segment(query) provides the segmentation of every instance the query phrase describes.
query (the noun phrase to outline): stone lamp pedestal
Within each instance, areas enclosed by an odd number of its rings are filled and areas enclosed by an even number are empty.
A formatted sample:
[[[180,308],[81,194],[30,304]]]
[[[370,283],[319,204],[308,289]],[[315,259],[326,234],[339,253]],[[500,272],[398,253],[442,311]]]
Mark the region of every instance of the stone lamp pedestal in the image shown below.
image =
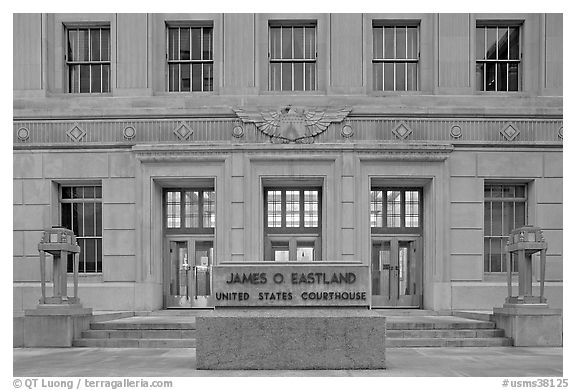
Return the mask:
[[[74,339],[80,337],[82,331],[88,329],[92,316],[92,309],[83,308],[78,297],[78,259],[80,248],[76,242],[76,238],[71,230],[59,227],[54,227],[43,232],[42,240],[38,245],[40,257],[41,291],[42,296],[36,309],[26,310],[24,318],[24,347],[71,347]],[[53,296],[46,297],[46,280],[45,269],[46,253],[53,255]],[[70,298],[67,293],[67,257],[70,252],[74,257],[74,295]]]
[[[550,309],[544,296],[545,267],[547,244],[544,239],[540,228],[531,226],[524,226],[511,232],[506,246],[508,295],[503,306],[494,308],[494,318],[498,327],[504,329],[506,336],[512,338],[514,346],[562,346],[562,311],[558,309]],[[538,297],[532,294],[532,256],[540,251],[540,289]],[[515,254],[518,259],[518,296],[512,296],[512,270],[513,264],[512,259]]]

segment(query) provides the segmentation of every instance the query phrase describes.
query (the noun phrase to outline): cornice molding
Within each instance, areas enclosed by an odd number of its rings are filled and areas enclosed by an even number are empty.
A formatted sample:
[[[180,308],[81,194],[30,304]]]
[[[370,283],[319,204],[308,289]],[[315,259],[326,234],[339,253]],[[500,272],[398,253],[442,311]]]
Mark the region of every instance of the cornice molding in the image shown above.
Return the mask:
[[[452,145],[444,144],[433,145],[414,143],[400,145],[391,143],[349,144],[314,144],[310,145],[292,144],[273,144],[268,148],[262,148],[261,144],[221,145],[216,144],[208,145],[197,144],[191,145],[172,144],[168,145],[139,145],[132,148],[137,159],[142,162],[180,161],[224,161],[230,154],[241,152],[247,153],[250,160],[333,160],[343,152],[353,152],[359,155],[360,160],[411,161],[442,161],[448,158],[453,149]]]

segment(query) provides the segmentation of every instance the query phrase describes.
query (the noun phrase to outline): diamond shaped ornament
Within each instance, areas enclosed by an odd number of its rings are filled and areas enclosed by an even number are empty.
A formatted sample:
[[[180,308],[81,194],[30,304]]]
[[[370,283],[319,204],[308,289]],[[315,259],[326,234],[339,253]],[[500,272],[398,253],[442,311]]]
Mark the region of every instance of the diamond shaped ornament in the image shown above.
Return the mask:
[[[510,123],[508,123],[500,132],[508,141],[512,141],[513,140],[518,136],[520,132]]]
[[[174,134],[182,141],[186,140],[193,134],[193,130],[186,124],[184,122],[180,122],[180,125],[174,130]]]
[[[75,142],[78,142],[82,140],[82,139],[86,134],[86,133],[83,129],[79,127],[79,125],[75,123],[73,127],[66,132],[67,136],[72,140]]]
[[[407,123],[403,121],[393,129],[392,132],[398,139],[405,139],[412,133],[412,129],[406,124]]]

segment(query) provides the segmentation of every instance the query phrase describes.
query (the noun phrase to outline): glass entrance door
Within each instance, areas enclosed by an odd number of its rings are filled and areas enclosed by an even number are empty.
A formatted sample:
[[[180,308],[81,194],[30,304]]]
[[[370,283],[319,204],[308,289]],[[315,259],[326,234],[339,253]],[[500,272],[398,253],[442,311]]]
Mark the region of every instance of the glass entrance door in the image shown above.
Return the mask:
[[[385,237],[372,240],[371,274],[372,278],[372,307],[409,307],[420,308],[422,301],[422,260],[421,237]]]
[[[211,294],[211,269],[213,261],[213,241],[207,240],[168,238],[164,263],[164,307],[169,308],[210,307],[209,299]]]

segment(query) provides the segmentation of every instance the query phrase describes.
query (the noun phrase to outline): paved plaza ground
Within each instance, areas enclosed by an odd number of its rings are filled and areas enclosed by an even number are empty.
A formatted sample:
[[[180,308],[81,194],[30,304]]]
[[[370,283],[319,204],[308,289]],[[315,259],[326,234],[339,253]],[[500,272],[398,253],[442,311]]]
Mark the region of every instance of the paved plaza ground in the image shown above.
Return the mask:
[[[459,347],[457,348],[391,348],[387,350],[387,360],[388,368],[384,370],[329,370],[309,371],[298,370],[282,371],[209,371],[196,369],[196,348],[162,349],[114,348],[14,348],[13,353],[13,373],[14,377],[47,376],[116,377],[187,377],[210,376],[347,376],[446,377],[559,377],[563,375],[563,348],[513,347]]]

